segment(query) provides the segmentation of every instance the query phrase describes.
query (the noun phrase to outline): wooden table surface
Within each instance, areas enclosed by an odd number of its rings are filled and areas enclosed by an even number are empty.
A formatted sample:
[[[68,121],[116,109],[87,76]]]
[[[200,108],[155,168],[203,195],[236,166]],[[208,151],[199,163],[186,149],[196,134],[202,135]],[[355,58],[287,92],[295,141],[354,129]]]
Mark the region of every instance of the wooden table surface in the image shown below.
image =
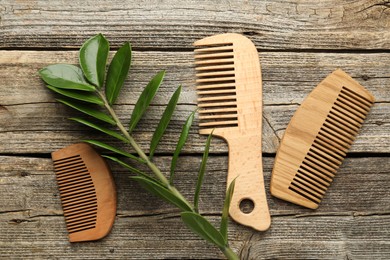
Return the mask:
[[[114,49],[129,40],[133,47],[133,64],[128,81],[116,107],[121,118],[128,121],[135,101],[152,75],[164,68],[167,72],[166,78],[147,115],[134,135],[143,148],[147,149],[154,129],[170,95],[180,83],[184,86],[175,117],[156,154],[156,162],[167,172],[170,158],[184,120],[196,107],[195,77],[192,42],[213,34],[231,32],[244,34],[254,42],[259,52],[263,78],[263,161],[268,201],[272,217],[272,226],[267,232],[257,232],[230,221],[229,235],[231,246],[243,259],[390,259],[390,6],[389,0],[322,0],[213,1],[195,0],[173,1],[101,1],[93,0],[54,1],[0,0],[0,258],[5,259],[187,259],[219,259],[224,257],[219,251],[190,232],[181,222],[179,212],[173,207],[154,198],[129,179],[130,174],[116,165],[112,165],[118,192],[118,212],[112,232],[100,242],[69,244],[50,155],[53,151],[86,138],[103,140],[116,145],[114,141],[66,119],[78,113],[57,103],[38,76],[37,70],[52,63],[77,63],[78,49],[85,40],[100,32],[106,36]],[[274,157],[284,131],[292,115],[304,98],[322,79],[336,68],[342,68],[374,94],[376,101],[358,137],[321,204],[317,210],[310,210],[270,197],[269,183]],[[200,209],[215,225],[219,222],[225,188],[228,157],[227,146],[222,140],[213,139],[210,158],[201,197]],[[184,149],[185,157],[178,160],[177,187],[190,199],[192,195],[206,137],[198,135],[197,119]]]

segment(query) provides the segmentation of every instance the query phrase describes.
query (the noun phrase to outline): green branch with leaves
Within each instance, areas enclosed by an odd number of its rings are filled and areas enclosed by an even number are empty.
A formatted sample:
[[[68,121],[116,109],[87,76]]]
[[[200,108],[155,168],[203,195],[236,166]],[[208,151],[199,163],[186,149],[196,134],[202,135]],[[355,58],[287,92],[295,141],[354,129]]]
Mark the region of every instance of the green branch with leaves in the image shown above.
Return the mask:
[[[113,106],[119,95],[122,87],[130,69],[132,52],[130,43],[126,43],[114,54],[106,74],[106,67],[110,49],[109,44],[103,35],[99,34],[86,41],[82,46],[79,53],[79,59],[80,67],[68,64],[56,64],[47,66],[38,72],[49,89],[62,96],[57,101],[102,122],[98,124],[85,119],[76,117],[70,119],[81,124],[94,129],[119,140],[126,144],[129,149],[135,150],[136,155],[97,140],[84,140],[86,142],[134,161],[132,165],[116,157],[109,155],[103,156],[126,168],[135,175],[130,178],[137,182],[146,190],[180,209],[182,221],[195,233],[200,237],[218,247],[228,259],[238,259],[238,257],[229,246],[227,233],[228,221],[228,210],[234,189],[234,180],[230,185],[227,191],[219,229],[215,228],[208,220],[199,213],[199,196],[204,177],[211,139],[211,134],[207,139],[199,172],[192,204],[178,191],[174,185],[175,170],[178,158],[183,147],[186,142],[195,115],[195,111],[190,114],[184,124],[175,150],[172,158],[169,177],[165,176],[160,169],[153,161],[155,151],[167,128],[174,112],[181,92],[181,86],[174,92],[167,105],[157,126],[150,143],[149,156],[143,151],[133,137],[133,131],[151,103],[161,84],[165,75],[165,71],[158,72],[150,81],[144,89],[135,105],[129,122],[126,127],[118,117]],[[134,164],[145,165],[150,169],[150,173],[145,172],[133,166]]]

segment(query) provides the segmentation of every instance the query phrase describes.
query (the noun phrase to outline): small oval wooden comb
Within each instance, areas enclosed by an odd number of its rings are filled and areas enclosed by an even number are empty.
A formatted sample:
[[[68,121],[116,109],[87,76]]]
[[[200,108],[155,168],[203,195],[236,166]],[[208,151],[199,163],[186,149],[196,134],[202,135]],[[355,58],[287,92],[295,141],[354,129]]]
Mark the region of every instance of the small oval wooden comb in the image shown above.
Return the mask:
[[[313,209],[317,208],[331,182],[354,140],[374,101],[374,97],[362,86],[341,70],[336,70],[326,78],[307,96],[293,116],[284,134],[276,156],[271,181],[271,194],[279,198]]]
[[[239,223],[262,231],[269,228],[271,221],[265,191],[262,167],[262,86],[260,64],[257,50],[253,43],[243,35],[228,33],[205,38],[194,43],[197,48],[195,52],[195,61],[197,77],[197,85],[200,126],[200,134],[207,135],[211,133],[226,140],[229,147],[229,160],[227,184],[237,177],[229,211],[231,217]],[[242,212],[240,208],[241,202],[247,200],[253,202],[253,210],[249,213]]]
[[[61,201],[70,242],[76,242],[97,240],[107,235],[113,226],[116,214],[116,193],[114,181],[108,166],[102,157],[89,145],[85,143],[79,143],[61,149],[52,153],[52,157],[57,181],[59,188]]]

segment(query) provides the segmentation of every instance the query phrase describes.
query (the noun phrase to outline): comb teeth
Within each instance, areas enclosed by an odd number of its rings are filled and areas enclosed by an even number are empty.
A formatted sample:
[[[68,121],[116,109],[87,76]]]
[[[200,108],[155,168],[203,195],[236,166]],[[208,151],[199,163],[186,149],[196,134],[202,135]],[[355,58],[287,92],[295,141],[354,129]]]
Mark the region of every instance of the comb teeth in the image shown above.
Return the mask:
[[[271,194],[279,198],[313,209],[317,208],[334,178],[356,137],[374,102],[374,98],[370,92],[353,79],[346,73],[338,69],[325,78],[306,98],[295,113],[287,127],[276,156],[271,181]]]
[[[202,48],[195,49],[195,60],[197,81],[197,86],[199,114],[200,121],[199,126],[203,129],[234,127],[238,126],[236,91],[234,64],[234,59],[233,44],[229,43],[222,43],[224,44],[203,45]]]
[[[373,102],[344,86],[343,86],[326,118],[303,161],[288,188],[292,191],[316,204],[320,202],[333,179],[338,169],[342,163],[359,130],[371,107]]]
[[[83,160],[80,155],[76,155],[70,157],[54,160],[54,167],[57,177],[57,182],[59,187],[60,195],[68,232],[73,233],[95,228],[97,216],[97,199],[95,190],[91,176]]]

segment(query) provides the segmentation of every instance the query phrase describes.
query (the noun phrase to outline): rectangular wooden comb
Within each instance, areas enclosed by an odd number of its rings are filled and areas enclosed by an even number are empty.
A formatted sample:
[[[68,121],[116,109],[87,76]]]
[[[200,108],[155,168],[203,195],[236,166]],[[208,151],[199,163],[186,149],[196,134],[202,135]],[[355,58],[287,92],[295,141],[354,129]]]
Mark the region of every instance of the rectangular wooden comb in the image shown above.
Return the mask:
[[[197,48],[195,52],[195,61],[197,77],[197,86],[200,127],[200,134],[208,135],[211,133],[226,140],[229,147],[229,161],[227,181],[228,185],[236,178],[235,188],[229,211],[231,217],[237,222],[258,230],[265,230],[269,228],[271,221],[265,192],[262,168],[262,86],[260,64],[257,50],[253,43],[247,38],[241,35],[229,33],[217,35],[205,38],[194,43]],[[253,205],[250,212],[245,212],[240,209],[240,205],[248,202]]]
[[[85,143],[81,143],[68,146],[52,153],[52,157],[57,181],[59,188],[61,201],[70,242],[76,242],[97,240],[107,235],[113,225],[116,214],[116,193],[114,181],[108,166],[102,157],[89,145]]]
[[[371,107],[374,102],[374,97],[362,86],[341,70],[336,70],[321,82],[306,98],[295,113],[287,127],[278,150],[275,160],[271,181],[271,194],[287,201],[313,209],[317,208],[332,180],[345,157]]]

